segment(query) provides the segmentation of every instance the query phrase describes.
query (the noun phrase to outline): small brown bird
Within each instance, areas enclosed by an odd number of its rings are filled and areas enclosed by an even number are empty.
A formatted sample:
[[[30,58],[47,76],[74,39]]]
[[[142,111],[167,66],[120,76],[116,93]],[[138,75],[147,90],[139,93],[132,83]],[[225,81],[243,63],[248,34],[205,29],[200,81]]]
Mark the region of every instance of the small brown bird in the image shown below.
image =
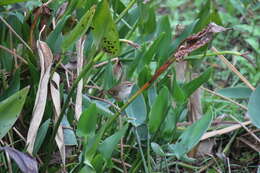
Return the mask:
[[[125,99],[130,95],[132,88],[134,84],[134,83],[128,81],[124,81],[119,84],[108,90],[107,93],[109,94],[118,101],[121,101]]]

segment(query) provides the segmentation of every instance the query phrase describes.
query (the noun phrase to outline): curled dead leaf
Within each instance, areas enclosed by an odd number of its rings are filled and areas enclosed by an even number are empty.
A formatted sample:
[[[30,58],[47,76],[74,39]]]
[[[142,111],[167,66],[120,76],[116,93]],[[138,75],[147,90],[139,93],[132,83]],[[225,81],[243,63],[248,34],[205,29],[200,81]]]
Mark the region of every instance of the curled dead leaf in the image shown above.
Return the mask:
[[[25,153],[19,151],[13,148],[6,146],[4,147],[0,147],[0,151],[3,150],[14,160],[20,169],[23,173],[38,173],[38,165],[36,159],[29,155]]]
[[[203,46],[208,43],[212,40],[214,34],[228,30],[228,29],[218,25],[214,23],[210,23],[206,28],[196,34],[193,35],[185,39],[180,45],[174,55],[174,58],[175,56],[176,60],[180,60],[183,59],[184,56],[186,56],[193,51]]]

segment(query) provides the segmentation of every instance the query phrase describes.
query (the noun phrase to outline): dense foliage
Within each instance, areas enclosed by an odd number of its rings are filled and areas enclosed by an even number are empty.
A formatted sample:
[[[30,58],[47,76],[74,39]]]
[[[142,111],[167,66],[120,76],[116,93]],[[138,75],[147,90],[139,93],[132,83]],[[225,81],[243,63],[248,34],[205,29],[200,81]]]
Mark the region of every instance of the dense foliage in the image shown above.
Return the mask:
[[[254,172],[259,171],[260,134],[258,129],[260,125],[260,86],[258,86],[260,79],[260,2],[253,0],[145,0],[52,0],[48,1],[32,0],[0,0],[0,9],[0,144],[0,172],[110,172],[183,172],[187,171],[196,172]]]

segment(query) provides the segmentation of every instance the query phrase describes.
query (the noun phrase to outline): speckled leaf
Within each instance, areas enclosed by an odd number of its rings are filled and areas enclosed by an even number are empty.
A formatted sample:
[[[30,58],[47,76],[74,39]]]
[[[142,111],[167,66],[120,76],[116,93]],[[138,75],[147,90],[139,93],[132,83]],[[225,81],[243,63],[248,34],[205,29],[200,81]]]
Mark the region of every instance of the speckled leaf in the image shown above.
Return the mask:
[[[29,90],[29,87],[27,87],[17,92],[11,96],[1,102],[0,103],[0,139],[6,135],[6,134],[12,127],[18,118],[23,106]]]
[[[97,47],[101,47],[105,52],[110,54],[114,56],[118,55],[120,50],[119,37],[119,35],[114,21],[111,15],[109,7],[107,0],[102,0],[104,1],[101,1],[98,7],[93,23],[94,30],[93,31],[95,43]]]

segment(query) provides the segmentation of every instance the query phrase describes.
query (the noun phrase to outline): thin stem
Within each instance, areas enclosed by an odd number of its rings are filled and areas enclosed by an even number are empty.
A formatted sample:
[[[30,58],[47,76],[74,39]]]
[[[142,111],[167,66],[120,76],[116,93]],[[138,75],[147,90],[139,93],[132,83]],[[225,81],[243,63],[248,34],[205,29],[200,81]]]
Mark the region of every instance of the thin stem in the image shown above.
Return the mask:
[[[233,115],[229,115],[229,116],[241,125],[250,135],[256,139],[256,142],[257,140],[260,145],[260,139],[252,132],[241,122],[235,117]]]
[[[236,74],[249,88],[254,91],[255,89],[245,77],[236,69],[234,65],[229,62],[223,55],[217,55],[228,67],[228,68]],[[216,53],[219,53],[217,49],[214,47],[213,47],[210,49]]]
[[[143,151],[142,151],[140,138],[138,134],[136,128],[134,131],[137,139],[138,147],[140,152],[144,167],[146,173],[149,173],[146,161],[144,155]]]
[[[12,26],[8,24],[8,23],[4,18],[0,16],[0,19],[10,30],[24,45],[32,52],[33,52],[30,46],[20,37],[12,27]]]
[[[189,56],[183,59],[185,60],[196,59],[201,58],[207,56],[211,56],[222,55],[226,54],[238,56],[242,56],[245,55],[239,52],[233,51],[221,51],[219,52],[212,52],[204,54],[195,55],[193,56]],[[199,58],[194,58],[194,57],[198,57]]]
[[[0,48],[11,54],[21,60],[24,64],[28,64],[28,63],[24,58],[17,54],[15,54],[17,53],[13,51],[1,45],[0,44]]]
[[[116,23],[118,23],[127,13],[131,7],[135,4],[137,0],[132,0],[123,11],[118,17],[115,22]]]
[[[231,99],[227,97],[217,93],[206,88],[202,87],[202,89],[214,95],[219,97],[232,103],[242,108],[247,111],[249,109],[247,107]]]

